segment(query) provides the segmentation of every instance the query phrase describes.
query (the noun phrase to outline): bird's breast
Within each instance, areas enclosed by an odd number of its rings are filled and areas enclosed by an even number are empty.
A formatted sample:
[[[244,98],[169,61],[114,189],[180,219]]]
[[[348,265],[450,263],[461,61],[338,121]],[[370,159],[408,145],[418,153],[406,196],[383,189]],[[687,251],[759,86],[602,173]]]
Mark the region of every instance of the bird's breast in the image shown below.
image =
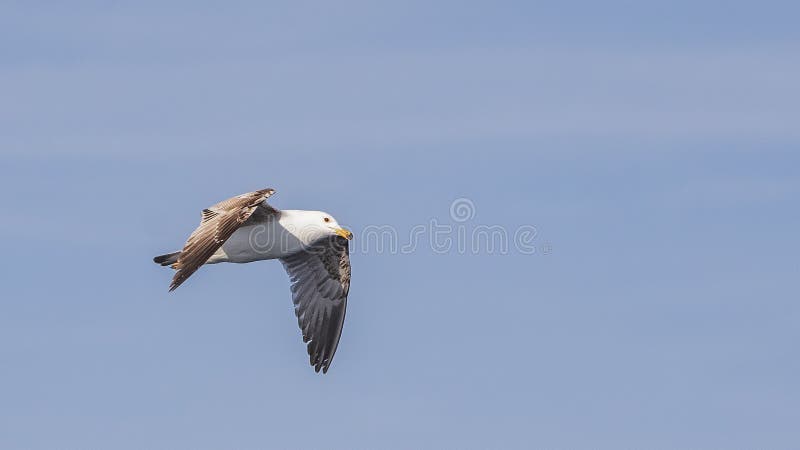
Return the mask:
[[[291,233],[287,230],[276,220],[244,226],[235,231],[231,237],[223,244],[222,249],[226,256],[226,262],[244,263],[254,261],[281,258],[302,249],[302,243]]]

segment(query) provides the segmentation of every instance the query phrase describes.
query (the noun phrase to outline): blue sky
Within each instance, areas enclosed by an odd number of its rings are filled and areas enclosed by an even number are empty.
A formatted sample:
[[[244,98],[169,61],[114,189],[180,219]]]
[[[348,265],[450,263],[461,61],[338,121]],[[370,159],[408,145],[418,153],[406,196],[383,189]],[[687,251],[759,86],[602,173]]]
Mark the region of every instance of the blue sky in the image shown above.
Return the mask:
[[[4,3],[0,8],[0,188],[3,195],[4,287],[0,310],[0,448],[793,448],[799,442],[800,314],[800,204],[800,30],[796,25],[800,9],[793,2],[411,2],[140,2]],[[412,254],[354,251],[351,296],[341,345],[328,375],[310,369],[291,308],[287,276],[275,261],[204,268],[174,294],[166,293],[171,273],[151,263],[151,256],[178,248],[199,219],[199,210],[227,196],[267,186],[278,189],[271,203],[281,209],[325,209],[358,234],[371,225],[392,225],[401,235],[432,220],[455,225],[448,211],[455,198],[468,198],[476,214],[465,226],[536,227],[536,253],[440,253],[422,244]]]

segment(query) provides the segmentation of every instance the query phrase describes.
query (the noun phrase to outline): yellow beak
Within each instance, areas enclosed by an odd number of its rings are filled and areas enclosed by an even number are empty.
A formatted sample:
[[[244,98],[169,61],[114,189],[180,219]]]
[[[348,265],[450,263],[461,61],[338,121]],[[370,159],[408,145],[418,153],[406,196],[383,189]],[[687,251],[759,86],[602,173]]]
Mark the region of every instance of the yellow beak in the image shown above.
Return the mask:
[[[353,238],[353,234],[350,231],[343,228],[339,228],[334,231],[337,235],[347,239],[350,240]]]

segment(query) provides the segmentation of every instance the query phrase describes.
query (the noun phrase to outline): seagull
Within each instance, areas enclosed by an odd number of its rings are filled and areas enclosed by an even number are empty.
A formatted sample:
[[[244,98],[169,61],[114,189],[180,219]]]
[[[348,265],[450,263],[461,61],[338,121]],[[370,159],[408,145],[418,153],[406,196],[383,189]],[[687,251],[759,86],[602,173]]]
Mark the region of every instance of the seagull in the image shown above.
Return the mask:
[[[176,270],[168,291],[175,290],[203,265],[221,263],[247,263],[255,261],[279,259],[290,277],[292,297],[295,312],[310,359],[310,363],[317,372],[327,373],[339,343],[344,321],[351,274],[348,242],[353,236],[351,232],[341,227],[330,214],[319,211],[293,210],[276,210],[265,201],[276,191],[268,188],[235,196],[203,210],[200,224],[187,240],[182,250],[154,257],[154,262]]]

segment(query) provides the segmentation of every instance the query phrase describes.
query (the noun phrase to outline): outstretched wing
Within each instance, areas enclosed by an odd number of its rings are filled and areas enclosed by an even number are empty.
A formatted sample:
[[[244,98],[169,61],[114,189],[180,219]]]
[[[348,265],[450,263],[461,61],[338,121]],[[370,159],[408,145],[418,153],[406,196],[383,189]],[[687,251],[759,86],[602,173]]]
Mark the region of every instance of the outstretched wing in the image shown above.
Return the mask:
[[[216,204],[202,211],[202,220],[197,229],[190,235],[173,268],[177,269],[169,289],[171,291],[179,286],[212,256],[233,233],[250,217],[263,201],[274,193],[274,189],[263,189],[234,197]]]
[[[307,250],[296,253],[281,259],[284,266],[291,279],[291,289],[296,314],[310,358],[310,363],[318,373],[322,368],[323,374],[327,372],[337,348],[340,338],[345,317],[347,298],[349,290],[351,269],[350,265],[348,243],[347,239],[336,236],[329,239],[324,239],[314,244]]]

